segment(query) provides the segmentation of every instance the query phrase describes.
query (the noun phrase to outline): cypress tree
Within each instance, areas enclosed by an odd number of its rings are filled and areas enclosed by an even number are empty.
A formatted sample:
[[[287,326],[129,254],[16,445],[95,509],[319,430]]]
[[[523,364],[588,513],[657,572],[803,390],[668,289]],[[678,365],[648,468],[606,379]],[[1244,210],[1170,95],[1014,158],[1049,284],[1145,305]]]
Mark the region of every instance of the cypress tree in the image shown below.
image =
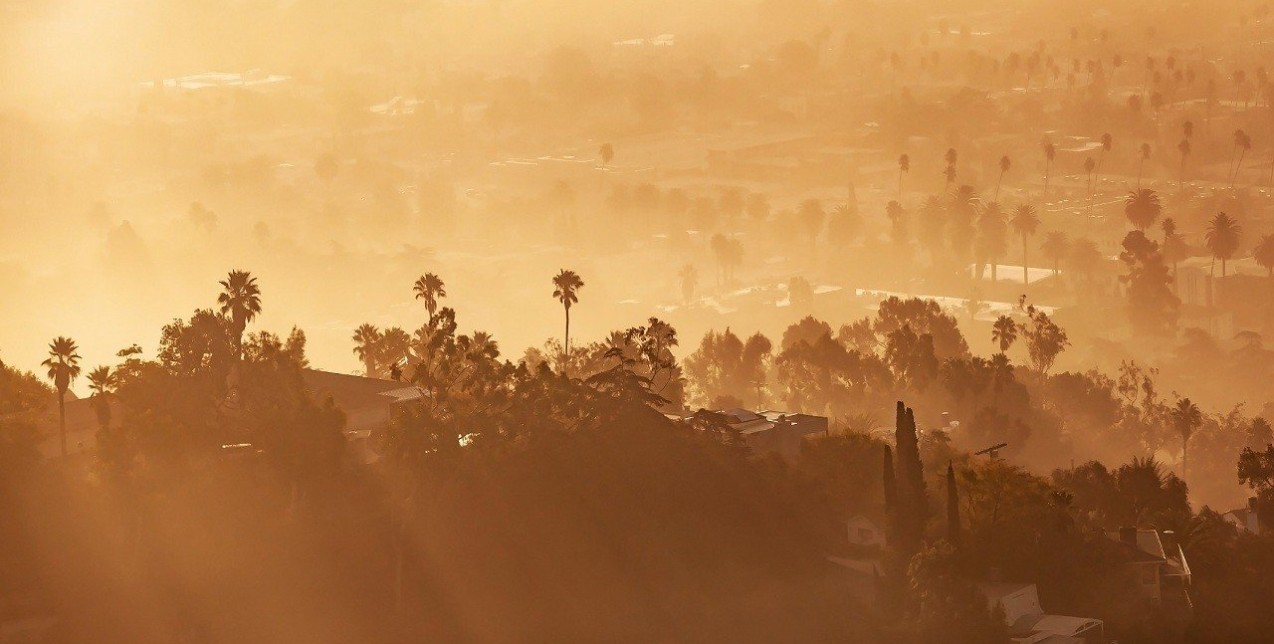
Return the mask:
[[[959,549],[961,545],[961,530],[959,504],[956,480],[953,465],[949,463],[947,474],[947,513],[948,541],[954,548]]]

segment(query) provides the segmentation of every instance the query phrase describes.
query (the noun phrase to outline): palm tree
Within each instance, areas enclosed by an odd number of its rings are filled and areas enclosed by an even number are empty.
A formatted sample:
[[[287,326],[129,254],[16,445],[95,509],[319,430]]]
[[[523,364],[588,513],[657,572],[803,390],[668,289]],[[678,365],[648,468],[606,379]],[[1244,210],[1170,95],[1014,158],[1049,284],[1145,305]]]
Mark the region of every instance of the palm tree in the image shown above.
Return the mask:
[[[683,301],[688,303],[692,298],[697,287],[697,283],[698,277],[696,268],[691,264],[685,264],[680,270],[678,274],[683,295]]]
[[[1111,150],[1113,142],[1112,136],[1108,133],[1104,133],[1101,137],[1101,153],[1098,158],[1093,184],[1095,188],[1098,183],[1099,185],[1101,168],[1105,157]]]
[[[574,271],[563,269],[553,278],[554,290],[552,296],[563,304],[565,315],[564,356],[569,356],[570,345],[569,341],[570,321],[570,310],[573,304],[578,302],[577,292],[584,286],[584,282]]]
[[[1046,198],[1049,182],[1051,167],[1054,161],[1056,152],[1055,146],[1050,140],[1046,138],[1042,145],[1045,157],[1044,185],[1043,190]]]
[[[1274,234],[1267,234],[1262,237],[1253,250],[1253,256],[1256,262],[1261,266],[1266,268],[1271,279],[1274,279]]]
[[[1250,137],[1242,129],[1235,131],[1235,142],[1236,146],[1239,150],[1239,156],[1232,175],[1230,179],[1230,187],[1233,187],[1240,171],[1242,162],[1247,152],[1250,151],[1252,144]]]
[[[1186,257],[1187,249],[1181,236],[1177,233],[1175,219],[1166,217],[1161,223],[1164,234],[1163,251],[1164,259],[1172,264],[1173,270],[1172,275],[1174,294],[1177,288],[1177,268],[1178,262]]]
[[[1188,442],[1194,432],[1202,423],[1202,415],[1200,409],[1188,398],[1180,399],[1170,413],[1174,428],[1182,438],[1182,480],[1185,481],[1188,465]]]
[[[998,261],[1007,249],[1006,226],[1003,213],[998,203],[992,202],[985,205],[978,221],[978,243],[979,257],[989,259],[991,266],[991,278],[993,282],[998,280]]]
[[[897,193],[897,200],[901,202],[901,197],[903,180],[903,176],[909,172],[910,166],[910,162],[909,155],[904,153],[898,158],[899,173]]]
[[[444,282],[435,274],[427,273],[417,279],[413,286],[413,290],[415,294],[415,299],[423,299],[431,321],[437,312],[438,300],[447,296]]]
[[[224,289],[218,297],[221,313],[229,316],[235,336],[236,355],[240,355],[242,348],[242,335],[247,326],[261,311],[261,294],[255,278],[248,271],[232,270],[226,279],[219,282]]]
[[[906,219],[906,214],[901,204],[897,201],[890,201],[886,206],[886,214],[891,223],[891,238],[894,243],[901,246],[906,245],[908,240],[908,231]]]
[[[1221,260],[1223,280],[1226,276],[1226,264],[1238,249],[1241,237],[1242,229],[1237,220],[1220,211],[1209,223],[1209,227],[1205,234],[1205,242],[1215,259]]]
[[[948,190],[956,178],[956,165],[958,157],[957,151],[953,148],[949,148],[944,155],[944,159],[946,163],[946,167],[944,171]]]
[[[1000,159],[999,164],[1000,173],[998,178],[994,201],[998,201],[998,197],[1004,174],[1011,168],[1011,159],[1006,155]]]
[[[1021,238],[1023,253],[1023,279],[1024,285],[1029,284],[1028,243],[1028,238],[1035,234],[1040,224],[1040,219],[1034,207],[1028,204],[1023,204],[1016,208],[1009,223],[1012,228]]]
[[[355,330],[352,340],[356,343],[353,351],[364,365],[364,375],[369,378],[375,377],[376,371],[376,358],[379,353],[382,335],[379,329],[370,323],[364,323]]]
[[[1018,331],[1016,323],[1008,315],[1000,315],[993,325],[992,334],[992,341],[998,345],[1001,353],[1007,353],[1016,340]]]
[[[826,214],[821,203],[818,199],[806,199],[800,204],[798,212],[799,220],[810,240],[811,253],[816,246],[819,235],[822,231],[826,218]]]
[[[1056,276],[1059,272],[1060,261],[1067,256],[1069,248],[1069,241],[1065,233],[1060,231],[1051,231],[1046,236],[1042,244],[1041,249],[1045,257],[1052,262],[1053,275]]]
[[[1151,147],[1149,143],[1142,143],[1140,150],[1140,157],[1138,169],[1137,184],[1138,190],[1140,190],[1142,173],[1144,166],[1144,162],[1150,158],[1151,154]]]
[[[601,162],[602,169],[605,170],[610,162],[613,160],[614,154],[614,149],[611,143],[604,143],[600,146],[599,155]]]
[[[1085,216],[1086,224],[1090,219],[1093,199],[1094,177],[1094,172],[1096,167],[1096,163],[1091,156],[1085,159],[1084,167],[1087,177],[1088,201],[1087,212]]]
[[[1131,224],[1139,230],[1144,231],[1154,224],[1162,211],[1162,206],[1157,193],[1153,190],[1140,188],[1129,193],[1125,201],[1125,214]]]
[[[82,372],[79,363],[81,356],[77,354],[78,348],[74,340],[60,335],[52,341],[49,346],[48,358],[42,362],[42,366],[47,367],[47,376],[53,382],[58,394],[61,452],[62,456],[67,456],[66,435],[65,404],[65,396],[70,384]]]
[[[1183,189],[1186,162],[1191,153],[1191,146],[1189,138],[1183,138],[1178,146],[1181,158],[1180,162],[1179,179],[1179,190]]]
[[[99,366],[90,372],[87,377],[90,384],[89,388],[92,394],[89,401],[97,416],[100,429],[105,430],[109,429],[111,418],[111,411],[109,400],[113,395],[116,382],[115,375],[108,366]]]

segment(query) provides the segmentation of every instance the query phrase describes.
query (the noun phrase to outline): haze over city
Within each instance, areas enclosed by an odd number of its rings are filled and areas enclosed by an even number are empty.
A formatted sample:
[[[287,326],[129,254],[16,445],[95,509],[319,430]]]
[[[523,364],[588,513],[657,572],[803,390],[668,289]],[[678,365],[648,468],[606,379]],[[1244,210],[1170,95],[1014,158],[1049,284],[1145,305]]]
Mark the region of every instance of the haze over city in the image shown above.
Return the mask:
[[[1274,23],[1268,2],[968,0],[657,0],[185,1],[0,0],[0,606],[0,642],[689,641],[1224,642],[1274,638],[1274,431],[1274,88],[1268,75]]]

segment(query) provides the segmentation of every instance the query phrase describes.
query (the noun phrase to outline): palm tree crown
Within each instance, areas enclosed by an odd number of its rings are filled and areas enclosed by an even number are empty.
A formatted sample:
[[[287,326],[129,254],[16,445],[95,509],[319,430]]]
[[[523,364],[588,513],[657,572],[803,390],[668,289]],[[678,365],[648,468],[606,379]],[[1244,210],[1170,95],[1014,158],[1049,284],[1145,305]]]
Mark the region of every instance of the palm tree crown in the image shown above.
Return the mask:
[[[236,334],[241,335],[247,324],[253,320],[262,310],[261,301],[261,293],[255,278],[248,271],[232,270],[226,279],[219,282],[223,289],[222,293],[217,297],[221,313],[229,316],[234,327]]]
[[[992,341],[998,345],[1001,353],[1006,353],[1012,345],[1017,340],[1017,326],[1013,320],[1007,315],[1000,315],[993,325],[992,334]]]
[[[1238,248],[1240,242],[1242,229],[1236,220],[1224,212],[1219,212],[1209,223],[1205,236],[1205,243],[1215,259],[1222,260],[1222,277],[1226,277],[1226,262],[1233,257]]]
[[[444,283],[436,274],[427,273],[417,279],[413,286],[416,299],[423,299],[431,320],[437,312],[438,300],[447,296]]]
[[[78,353],[78,348],[74,340],[60,335],[50,343],[48,358],[41,363],[47,368],[48,378],[53,382],[58,393],[61,452],[62,456],[67,456],[65,412],[65,395],[71,383],[82,372],[79,363],[81,357]]]
[[[1274,278],[1274,234],[1267,234],[1262,237],[1253,250],[1253,256],[1256,262],[1261,266],[1267,269],[1271,278]]]
[[[1010,226],[1021,238],[1023,254],[1023,284],[1029,284],[1028,246],[1028,238],[1036,234],[1040,223],[1040,219],[1035,208],[1027,203],[1016,208],[1009,222]]]
[[[1131,224],[1143,232],[1155,223],[1162,211],[1161,202],[1156,192],[1150,189],[1138,189],[1130,192],[1126,198],[1124,212]]]
[[[552,295],[563,305],[565,314],[565,325],[564,350],[569,356],[569,348],[570,310],[573,304],[579,302],[577,293],[585,284],[576,272],[570,270],[562,269],[553,279],[554,290]]]

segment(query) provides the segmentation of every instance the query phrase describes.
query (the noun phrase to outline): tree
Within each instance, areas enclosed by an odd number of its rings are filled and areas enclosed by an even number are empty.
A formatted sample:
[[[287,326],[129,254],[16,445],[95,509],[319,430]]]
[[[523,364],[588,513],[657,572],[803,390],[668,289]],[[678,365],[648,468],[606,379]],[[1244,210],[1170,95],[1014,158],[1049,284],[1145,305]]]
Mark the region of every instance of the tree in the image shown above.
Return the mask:
[[[807,199],[801,203],[798,213],[799,220],[810,242],[811,251],[815,246],[824,225],[825,215],[821,202],[816,199]]]
[[[904,246],[908,243],[909,237],[906,213],[901,204],[897,201],[890,201],[886,206],[886,215],[890,222],[891,239],[897,245]]]
[[[949,148],[944,155],[946,166],[944,172],[947,188],[950,189],[950,187],[955,181],[957,174],[956,166],[958,155],[957,151],[953,148]]]
[[[962,541],[959,500],[955,473],[953,464],[949,463],[946,476],[947,498],[947,539],[954,549],[959,550]]]
[[[1188,463],[1188,449],[1189,441],[1194,432],[1202,423],[1202,415],[1200,409],[1188,397],[1179,400],[1171,412],[1172,425],[1182,439],[1182,480],[1186,480]]]
[[[1042,145],[1045,158],[1044,180],[1043,189],[1044,197],[1047,197],[1047,193],[1049,182],[1051,168],[1055,159],[1056,151],[1055,147],[1051,140],[1046,137]]]
[[[1069,240],[1064,232],[1058,231],[1051,231],[1046,236],[1041,246],[1044,256],[1052,262],[1052,269],[1055,277],[1058,273],[1061,260],[1068,255],[1069,247]]]
[[[1172,275],[1174,293],[1176,288],[1177,265],[1179,261],[1186,258],[1188,249],[1181,235],[1177,232],[1175,219],[1169,217],[1164,219],[1161,224],[1164,235],[1163,250],[1164,260],[1173,266]]]
[[[253,320],[261,311],[261,293],[255,278],[248,271],[232,270],[226,279],[219,282],[223,289],[218,298],[221,313],[230,317],[237,354],[242,352],[242,337],[247,324]]]
[[[1253,249],[1253,257],[1257,264],[1267,269],[1269,278],[1274,279],[1274,234],[1265,234]]]
[[[678,273],[678,275],[684,302],[689,303],[693,296],[697,287],[698,281],[697,269],[691,264],[685,264]]]
[[[582,279],[573,271],[562,269],[553,279],[554,290],[552,294],[564,307],[565,317],[564,357],[569,357],[570,349],[570,310],[573,304],[578,302],[577,292],[585,285]]]
[[[1179,312],[1180,302],[1170,287],[1172,280],[1163,255],[1160,251],[1158,244],[1148,238],[1142,230],[1135,230],[1128,233],[1123,241],[1120,259],[1127,267],[1128,273],[1120,278],[1127,286],[1129,320],[1135,330],[1146,335],[1160,335],[1169,333],[1174,329]]]
[[[1186,162],[1191,153],[1191,144],[1189,138],[1183,138],[1178,145],[1178,150],[1180,154],[1179,185],[1179,190],[1183,188],[1185,174]]]
[[[994,323],[992,330],[992,341],[998,346],[1001,353],[1006,353],[1016,341],[1018,328],[1012,318],[1006,315],[1000,315]]]
[[[444,282],[436,274],[427,273],[417,279],[413,286],[413,290],[415,294],[415,299],[423,299],[431,320],[436,313],[440,299],[447,296]]]
[[[1058,355],[1070,344],[1066,332],[1041,309],[1029,304],[1025,310],[1029,322],[1020,326],[1020,333],[1026,342],[1031,365],[1042,374],[1047,374],[1053,365]]]
[[[1223,280],[1226,276],[1226,264],[1238,249],[1241,237],[1242,229],[1236,220],[1224,212],[1220,212],[1211,219],[1205,234],[1205,244],[1212,253],[1213,257],[1221,261]]]
[[[90,402],[98,419],[100,430],[108,431],[111,420],[111,413],[110,400],[114,393],[116,382],[116,376],[108,366],[99,366],[91,371],[88,375],[89,387],[91,394]]]
[[[1250,136],[1243,129],[1237,129],[1234,134],[1234,148],[1238,153],[1237,163],[1233,164],[1233,170],[1230,176],[1230,187],[1233,187],[1239,173],[1243,159],[1248,151],[1250,151],[1252,144]]]
[[[901,553],[908,557],[918,551],[922,543],[924,528],[928,515],[928,504],[916,425],[913,410],[906,407],[902,401],[898,401],[896,407],[895,443],[897,451],[895,467],[895,495],[897,534],[895,540]]]
[[[1001,157],[998,166],[1000,171],[995,194],[994,201],[998,202],[998,197],[1004,175],[1011,167],[1011,159],[1006,155]]]
[[[364,377],[373,378],[377,372],[377,361],[382,335],[377,327],[369,323],[364,323],[355,330],[352,338],[355,343],[353,351],[362,362],[364,366]]]
[[[66,435],[65,396],[70,384],[80,374],[81,370],[79,363],[81,356],[77,353],[78,348],[74,340],[63,336],[58,336],[49,345],[48,357],[41,364],[47,368],[47,376],[53,383],[58,395],[59,419],[61,453],[64,458],[67,454]]]
[[[1151,155],[1151,146],[1147,143],[1143,143],[1140,148],[1140,155],[1138,169],[1137,183],[1138,191],[1140,191],[1141,179],[1145,161],[1149,159]]]
[[[910,160],[908,155],[904,153],[899,158],[898,162],[899,170],[899,174],[897,194],[897,200],[901,201],[903,178],[905,174],[909,173],[910,165]]]
[[[1023,279],[1024,285],[1029,285],[1028,238],[1035,235],[1040,223],[1040,219],[1035,208],[1027,203],[1017,207],[1009,223],[1011,228],[1020,236],[1023,253]]]
[[[605,170],[614,157],[614,149],[611,143],[604,143],[600,146],[599,155],[601,162],[602,169]]]
[[[1143,231],[1152,226],[1162,212],[1162,206],[1157,193],[1153,190],[1140,188],[1129,193],[1125,200],[1125,215],[1133,226]]]
[[[984,259],[989,260],[991,267],[991,278],[994,283],[998,278],[998,262],[1003,256],[1007,250],[1007,226],[1005,222],[1003,213],[997,202],[991,202],[984,206],[978,220],[978,235],[977,246],[979,263]]]

